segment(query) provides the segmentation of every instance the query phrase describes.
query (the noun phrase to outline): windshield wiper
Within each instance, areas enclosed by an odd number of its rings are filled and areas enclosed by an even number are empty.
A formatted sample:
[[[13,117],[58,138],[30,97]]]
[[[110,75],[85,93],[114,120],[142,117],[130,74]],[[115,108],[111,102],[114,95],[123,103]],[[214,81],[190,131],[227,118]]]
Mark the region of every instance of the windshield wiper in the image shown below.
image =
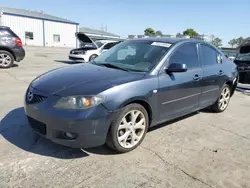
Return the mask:
[[[95,65],[105,66],[106,67],[118,69],[126,71],[131,71],[128,69],[124,68],[108,63],[99,63]]]

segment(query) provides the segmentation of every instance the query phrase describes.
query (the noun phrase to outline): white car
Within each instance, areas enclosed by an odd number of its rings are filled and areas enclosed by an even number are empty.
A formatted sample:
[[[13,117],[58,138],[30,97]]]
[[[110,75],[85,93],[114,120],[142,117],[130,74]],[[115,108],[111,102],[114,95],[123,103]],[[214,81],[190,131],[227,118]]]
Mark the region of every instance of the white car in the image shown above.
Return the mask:
[[[76,33],[76,35],[77,39],[81,42],[83,46],[80,48],[74,49],[70,51],[69,55],[69,59],[74,61],[83,62],[88,62],[98,56],[102,53],[106,51],[115,45],[119,43],[120,43],[120,41],[104,40],[100,40],[94,41],[89,37],[86,35],[82,33]]]

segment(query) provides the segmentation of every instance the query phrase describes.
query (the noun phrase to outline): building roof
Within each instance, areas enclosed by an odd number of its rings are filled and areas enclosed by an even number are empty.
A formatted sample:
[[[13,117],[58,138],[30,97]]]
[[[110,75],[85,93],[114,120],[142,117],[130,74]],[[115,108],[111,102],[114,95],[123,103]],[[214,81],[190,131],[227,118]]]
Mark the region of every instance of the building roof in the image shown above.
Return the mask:
[[[41,19],[51,21],[66,23],[74,24],[79,25],[79,23],[74,22],[67,19],[61,18],[47,14],[41,11],[35,11],[20,9],[4,7],[0,7],[0,12],[4,13],[2,14],[10,15],[26,17],[38,19]]]
[[[93,29],[84,27],[81,27],[79,30],[80,32],[92,34],[101,35],[109,36],[114,37],[119,37],[121,36],[112,33],[100,30]]]

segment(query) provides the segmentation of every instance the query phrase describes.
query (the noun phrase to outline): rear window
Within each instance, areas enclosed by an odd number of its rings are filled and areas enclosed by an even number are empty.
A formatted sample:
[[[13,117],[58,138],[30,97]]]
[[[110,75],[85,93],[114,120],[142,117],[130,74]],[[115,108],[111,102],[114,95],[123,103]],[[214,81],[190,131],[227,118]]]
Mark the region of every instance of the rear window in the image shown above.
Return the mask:
[[[19,38],[16,33],[15,33],[10,29],[8,29],[9,33],[13,36]]]
[[[10,29],[0,29],[0,36],[12,36],[18,38],[20,38]]]

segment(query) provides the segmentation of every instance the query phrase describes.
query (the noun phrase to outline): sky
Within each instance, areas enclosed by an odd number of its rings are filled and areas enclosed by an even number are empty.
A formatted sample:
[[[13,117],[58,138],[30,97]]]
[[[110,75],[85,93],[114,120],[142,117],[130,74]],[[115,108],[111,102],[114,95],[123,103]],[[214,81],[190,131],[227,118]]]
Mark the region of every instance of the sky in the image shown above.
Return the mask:
[[[48,14],[64,18],[80,23],[80,26],[88,27],[96,29],[100,29],[104,26],[107,26],[107,31],[126,37],[130,34],[143,34],[145,29],[149,27],[153,28],[155,30],[160,30],[164,34],[175,34],[189,28],[194,28],[199,34],[215,35],[223,40],[223,46],[228,46],[228,41],[241,36],[244,38],[250,36],[249,14],[247,13],[250,9],[250,0],[165,0],[82,0],[71,0],[73,1],[64,0],[0,0],[0,6],[23,9],[43,11]]]

